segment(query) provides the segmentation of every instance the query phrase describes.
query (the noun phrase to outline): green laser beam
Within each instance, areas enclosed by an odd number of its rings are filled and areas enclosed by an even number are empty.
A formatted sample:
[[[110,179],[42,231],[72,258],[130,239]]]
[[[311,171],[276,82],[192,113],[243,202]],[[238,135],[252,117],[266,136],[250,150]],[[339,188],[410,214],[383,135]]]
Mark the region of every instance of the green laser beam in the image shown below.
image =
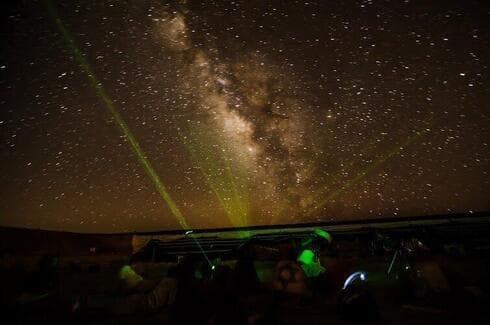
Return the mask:
[[[324,180],[324,184],[338,184],[341,180],[344,173],[352,170],[355,165],[361,163],[364,156],[374,153],[378,147],[376,144],[379,142],[376,138],[371,140],[368,144],[364,146],[358,151],[358,155],[359,159],[354,158],[346,162],[344,162],[342,168],[330,175]],[[325,190],[326,188],[325,186],[324,189],[315,195],[315,200],[319,199],[332,192],[331,190]]]
[[[61,34],[64,41],[65,45],[72,54],[84,73],[87,77],[92,87],[94,88],[97,95],[101,100],[105,108],[109,111],[117,125],[127,139],[131,149],[148,176],[152,181],[161,198],[164,200],[182,228],[186,229],[190,228],[175,202],[170,195],[142,149],[126,123],[118,112],[112,101],[106,92],[102,84],[96,76],[93,70],[81,51],[76,44],[73,38],[58,16],[56,11],[52,4],[49,0],[43,0],[43,3],[50,17],[55,23],[58,30]]]
[[[362,171],[354,178],[349,181],[344,185],[338,189],[330,192],[322,202],[314,207],[308,214],[309,215],[313,214],[317,210],[322,207],[326,204],[331,200],[339,196],[343,192],[347,190],[361,181],[379,166],[398,154],[408,146],[429,132],[429,128],[424,130],[416,133],[416,135],[410,137],[400,145],[383,157],[379,159]]]
[[[208,133],[203,133],[196,129],[191,129],[186,133],[191,135],[191,139],[180,135],[181,142],[186,148],[192,160],[193,165],[195,165],[201,174],[206,184],[212,192],[231,223],[235,226],[247,226],[248,216],[247,200],[242,197],[247,193],[240,193],[233,174],[227,157],[223,157],[223,151],[217,150],[219,141]],[[209,139],[204,144],[198,140],[203,138]],[[243,236],[249,236],[245,232]],[[209,143],[216,143],[214,145]]]
[[[357,160],[353,159],[343,163],[342,167],[334,173],[332,173],[323,180],[323,184],[334,184],[338,183],[341,179],[341,175],[346,171],[352,168],[355,164],[360,162]],[[366,154],[375,150],[377,141],[376,139],[372,139],[367,145],[363,146],[359,152],[359,156],[361,157]],[[324,195],[331,192],[327,190],[325,185],[319,192],[314,192],[310,194],[314,197],[314,201],[318,200],[324,197]],[[271,224],[274,224],[281,216],[281,214],[279,211],[277,214],[273,216],[271,220]],[[307,214],[309,215],[317,209],[322,206],[316,206]]]
[[[239,212],[239,216],[240,224],[242,225],[246,225],[248,213],[247,209],[240,196],[237,185],[234,180],[234,176],[231,171],[231,167],[230,166],[229,161],[225,160],[225,165],[226,165],[225,169],[232,188],[233,195],[235,200],[238,204],[237,203],[237,208]]]

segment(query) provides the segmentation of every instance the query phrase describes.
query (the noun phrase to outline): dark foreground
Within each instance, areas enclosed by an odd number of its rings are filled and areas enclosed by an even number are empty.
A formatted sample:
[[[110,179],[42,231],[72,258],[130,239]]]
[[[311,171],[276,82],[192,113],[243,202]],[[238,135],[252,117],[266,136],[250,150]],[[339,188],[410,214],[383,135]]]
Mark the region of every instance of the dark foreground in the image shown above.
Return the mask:
[[[9,324],[29,324],[34,323],[71,324],[320,324],[355,323],[463,324],[486,323],[489,317],[490,299],[490,254],[488,222],[461,224],[448,230],[432,226],[388,230],[372,229],[331,232],[332,238],[326,238],[308,230],[299,237],[298,232],[274,241],[258,240],[253,238],[242,239],[243,244],[222,256],[211,251],[206,255],[181,253],[180,257],[173,256],[168,245],[153,246],[150,254],[140,253],[126,259],[100,258],[87,262],[62,256],[46,255],[31,267],[15,262],[15,256],[2,259],[2,318]],[[312,259],[298,258],[306,251],[313,252]]]

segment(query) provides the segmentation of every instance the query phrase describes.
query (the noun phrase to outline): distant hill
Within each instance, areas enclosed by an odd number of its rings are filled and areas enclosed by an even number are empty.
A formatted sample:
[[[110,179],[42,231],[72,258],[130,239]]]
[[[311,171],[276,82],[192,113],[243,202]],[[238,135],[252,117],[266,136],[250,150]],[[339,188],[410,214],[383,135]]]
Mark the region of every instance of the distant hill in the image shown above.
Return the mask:
[[[0,254],[16,255],[21,256],[52,254],[63,256],[83,256],[106,255],[124,255],[129,256],[132,252],[132,234],[85,234],[66,232],[28,229],[7,227],[0,227]]]

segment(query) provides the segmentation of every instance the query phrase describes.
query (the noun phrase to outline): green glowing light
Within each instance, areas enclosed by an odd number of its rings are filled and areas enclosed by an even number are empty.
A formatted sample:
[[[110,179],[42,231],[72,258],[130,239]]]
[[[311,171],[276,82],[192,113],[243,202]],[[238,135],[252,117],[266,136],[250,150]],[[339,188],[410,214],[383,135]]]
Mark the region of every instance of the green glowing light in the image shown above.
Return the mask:
[[[332,238],[330,234],[324,230],[319,228],[316,228],[314,231],[314,233],[320,237],[321,237],[329,241],[330,243],[332,240]]]
[[[314,262],[314,257],[315,255],[313,251],[308,249],[306,249],[302,251],[297,259],[298,262],[301,262],[306,264],[310,264]]]
[[[73,38],[57,14],[55,9],[49,0],[44,0],[43,3],[49,14],[63,38],[65,45],[73,55],[76,61],[88,79],[91,85],[102,102],[113,118],[116,124],[127,140],[130,147],[148,176],[152,181],[157,191],[179,223],[184,230],[190,228],[185,219],[156,172],[142,149],[126,123],[121,116],[99,80],[83,54],[76,44]]]
[[[304,249],[300,254],[297,259],[298,263],[299,261],[304,272],[307,277],[315,277],[319,275],[325,271],[325,268],[321,265],[319,261],[316,260],[315,255],[313,251],[309,249]]]
[[[143,279],[140,275],[135,272],[129,265],[125,265],[120,269],[119,274],[119,278],[125,281],[129,287],[134,287],[140,283]]]

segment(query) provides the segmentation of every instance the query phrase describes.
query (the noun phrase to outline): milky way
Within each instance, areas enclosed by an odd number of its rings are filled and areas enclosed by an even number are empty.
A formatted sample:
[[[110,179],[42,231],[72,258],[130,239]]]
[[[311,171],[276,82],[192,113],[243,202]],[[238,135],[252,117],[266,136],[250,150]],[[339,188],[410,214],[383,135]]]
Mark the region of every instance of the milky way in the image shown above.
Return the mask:
[[[489,8],[485,2],[447,2],[436,4],[384,1],[289,2],[237,1],[232,2],[82,1],[75,5],[62,1],[53,1],[57,14],[129,128],[190,227],[204,228],[437,214],[489,210],[489,188],[488,46]],[[2,225],[95,232],[162,230],[179,228],[179,223],[157,191],[104,105],[41,2],[6,6],[2,27],[6,45],[1,55],[0,157],[2,162],[0,212]]]

